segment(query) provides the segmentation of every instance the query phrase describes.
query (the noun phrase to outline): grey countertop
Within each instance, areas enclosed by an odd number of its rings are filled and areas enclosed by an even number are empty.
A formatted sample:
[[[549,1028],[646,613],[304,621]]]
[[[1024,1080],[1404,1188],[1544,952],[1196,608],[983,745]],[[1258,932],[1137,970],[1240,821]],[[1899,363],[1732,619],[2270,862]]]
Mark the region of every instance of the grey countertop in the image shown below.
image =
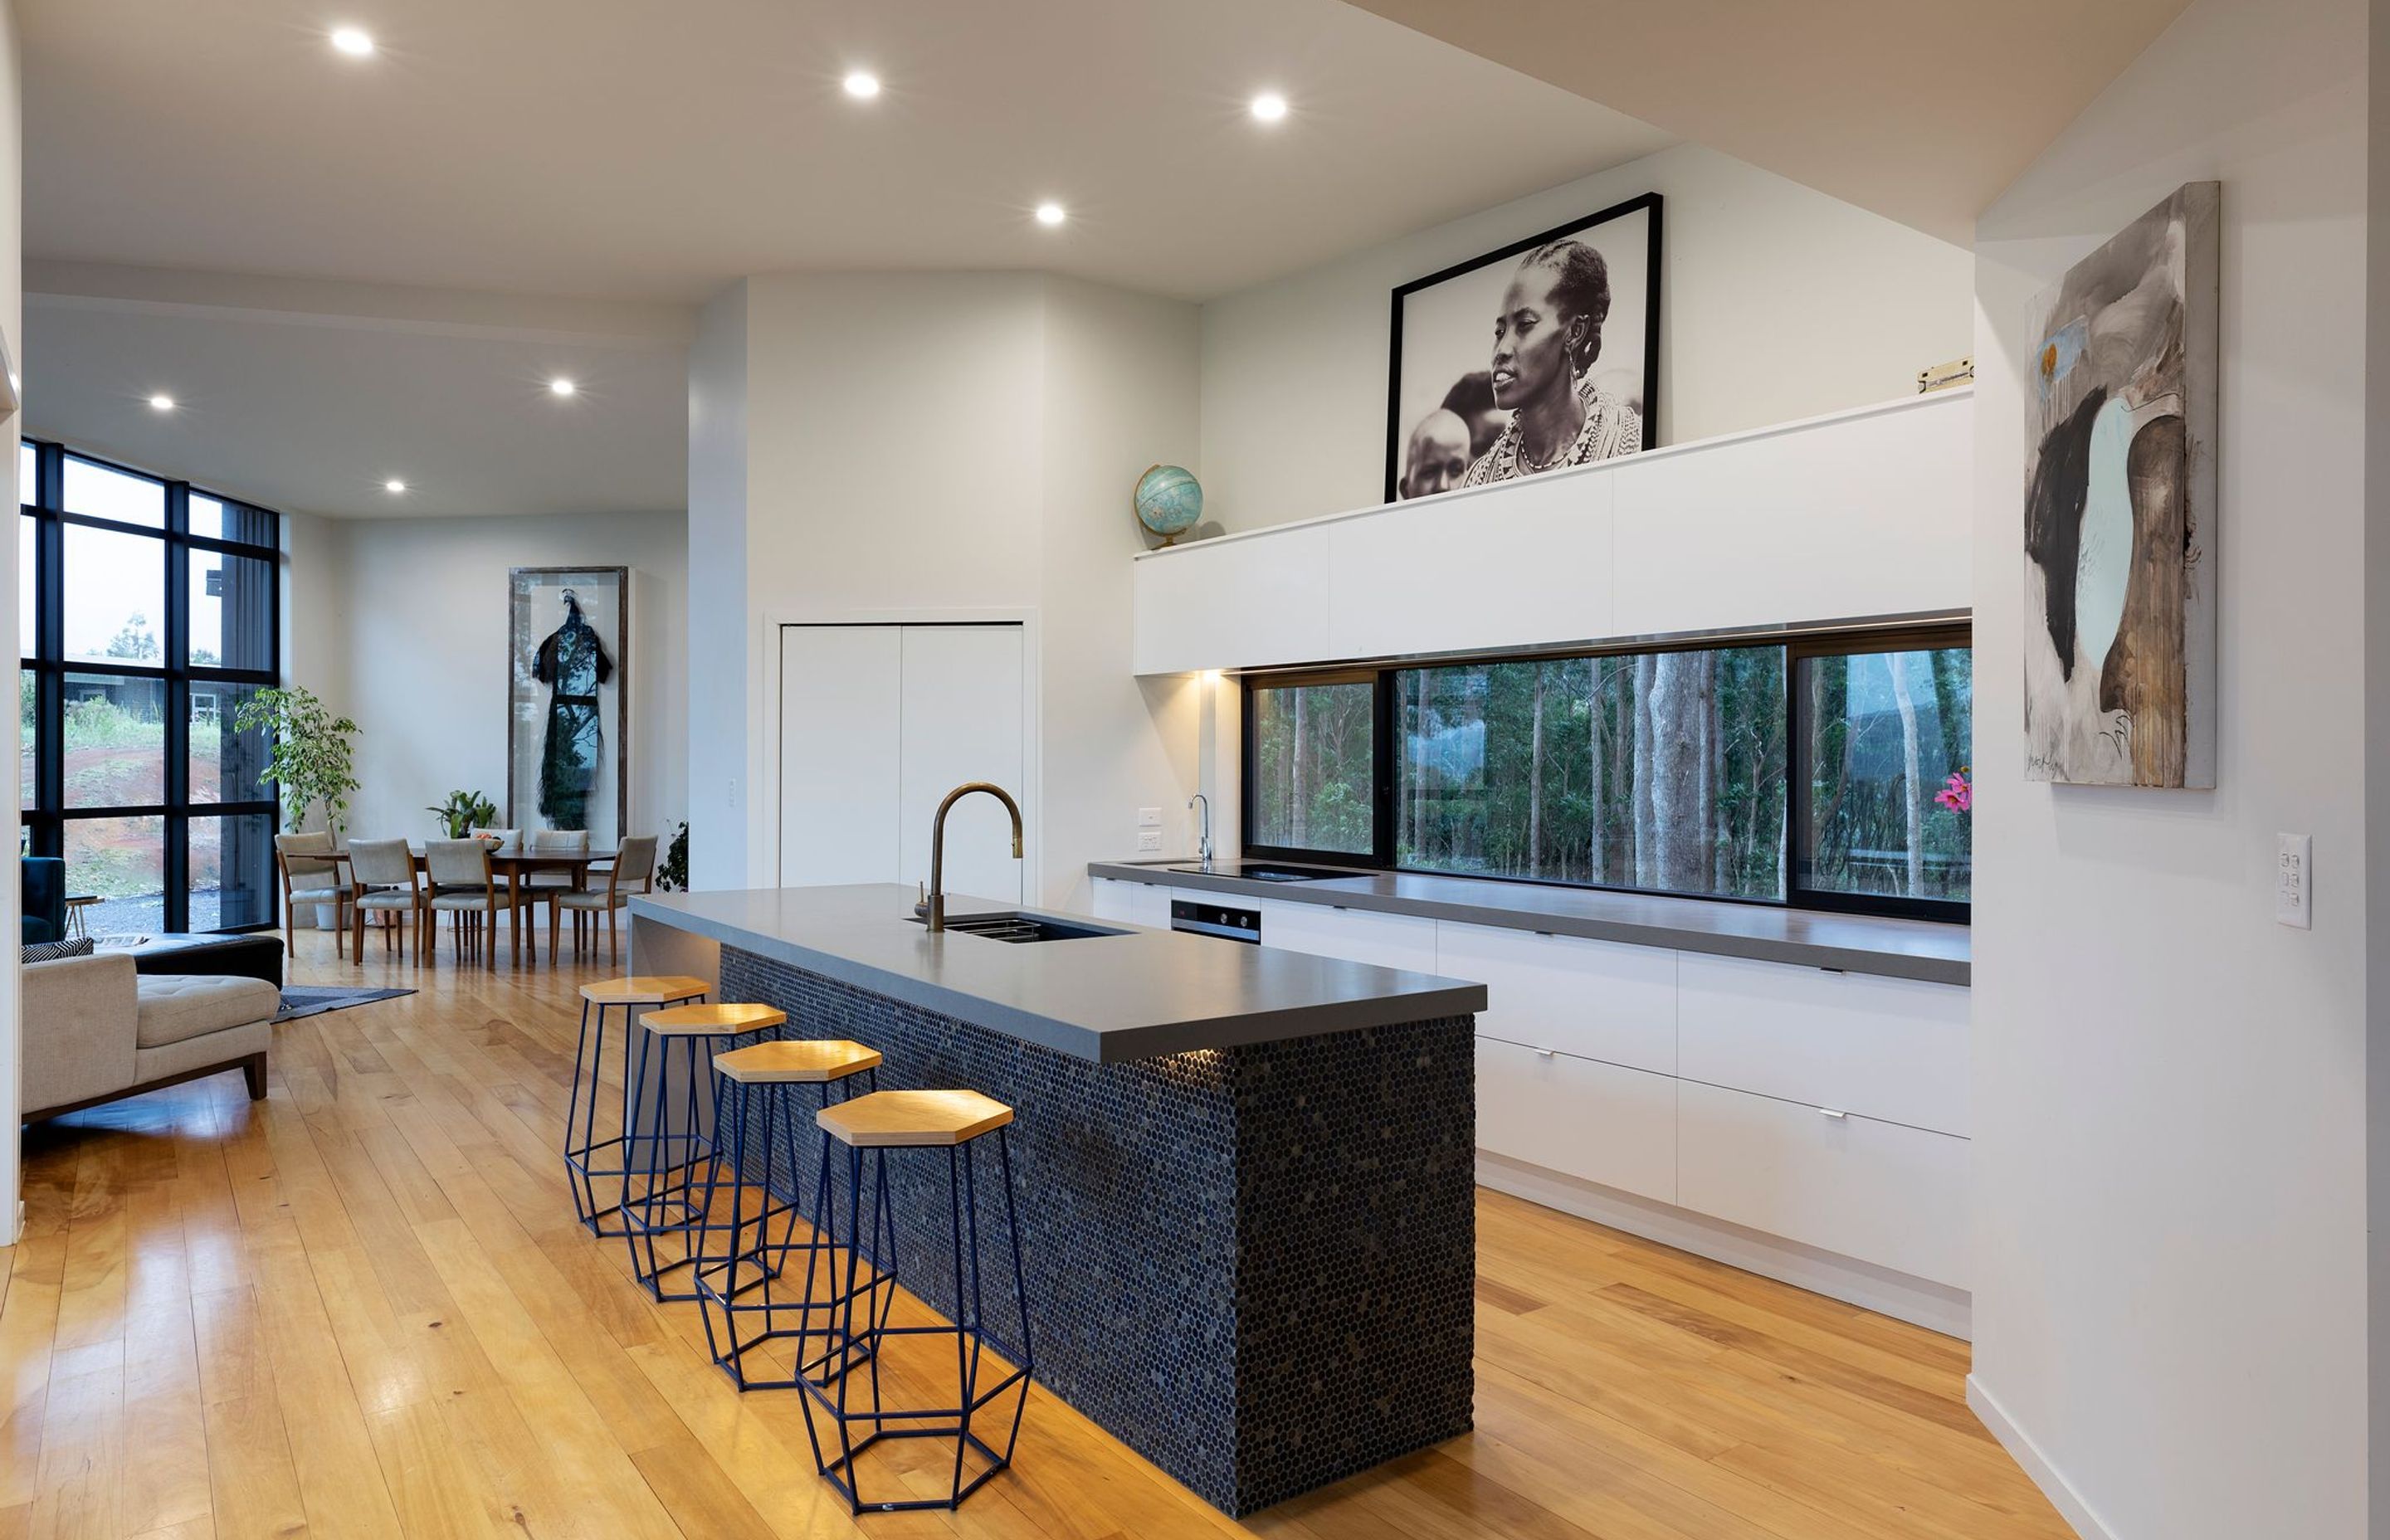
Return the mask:
[[[630,902],[634,921],[679,929],[871,992],[1093,1061],[1111,1062],[1300,1037],[1481,1011],[1487,993],[1480,984],[1035,910],[1124,933],[1019,945],[955,930],[934,936],[910,918],[915,891],[888,884],[638,895]],[[1015,906],[954,895],[947,903],[950,918]]]
[[[1087,866],[1090,876],[1217,893],[1418,916],[1471,924],[1558,933],[1704,953],[1963,985],[1970,983],[1971,934],[1964,925],[1807,911],[1767,905],[1423,874],[1357,871],[1332,879],[1290,882],[1240,878],[1238,860],[1223,860],[1208,874],[1193,871],[1189,862],[1095,862]]]

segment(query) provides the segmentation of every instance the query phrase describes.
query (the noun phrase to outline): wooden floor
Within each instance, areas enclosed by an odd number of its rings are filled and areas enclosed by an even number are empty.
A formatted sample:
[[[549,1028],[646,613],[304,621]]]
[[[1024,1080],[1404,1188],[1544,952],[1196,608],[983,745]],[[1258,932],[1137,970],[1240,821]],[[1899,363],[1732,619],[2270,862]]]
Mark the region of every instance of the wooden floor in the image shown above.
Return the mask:
[[[955,1514],[847,1518],[813,1470],[800,1407],[787,1392],[740,1394],[705,1360],[695,1306],[652,1306],[628,1279],[624,1250],[575,1226],[557,1156],[579,980],[611,969],[468,969],[332,962],[328,937],[303,934],[293,982],[420,984],[422,994],[278,1027],[270,1098],[251,1105],[232,1073],[32,1130],[26,1150],[27,1237],[8,1256],[0,1328],[6,1422],[0,1435],[0,1535],[367,1537],[388,1535],[679,1536],[1157,1536],[1251,1533],[1295,1540],[1502,1535],[1665,1540],[2038,1540],[2069,1533],[1963,1406],[1964,1344],[1493,1194],[1481,1194],[1477,1432],[1268,1512],[1240,1529],[1043,1392],[1032,1397],[1016,1464]]]

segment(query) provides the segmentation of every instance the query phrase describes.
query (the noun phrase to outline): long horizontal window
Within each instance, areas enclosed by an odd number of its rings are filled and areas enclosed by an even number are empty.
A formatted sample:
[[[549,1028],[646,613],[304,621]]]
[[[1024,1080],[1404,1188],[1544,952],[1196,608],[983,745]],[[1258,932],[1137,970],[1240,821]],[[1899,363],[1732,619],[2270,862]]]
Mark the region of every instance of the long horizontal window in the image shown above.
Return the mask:
[[[1964,629],[1943,628],[1768,645],[1492,660],[1247,682],[1245,843],[1250,853],[1420,871],[1961,919],[1970,890],[1972,662]]]

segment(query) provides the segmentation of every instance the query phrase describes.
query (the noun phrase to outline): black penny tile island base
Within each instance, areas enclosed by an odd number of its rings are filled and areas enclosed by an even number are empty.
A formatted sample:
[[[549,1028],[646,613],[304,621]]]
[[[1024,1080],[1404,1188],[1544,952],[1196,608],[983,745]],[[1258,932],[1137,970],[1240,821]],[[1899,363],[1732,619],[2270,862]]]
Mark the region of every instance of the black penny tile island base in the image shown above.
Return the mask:
[[[719,978],[721,999],[767,1003],[789,1013],[785,1036],[853,1038],[882,1052],[881,1088],[970,1087],[1015,1108],[1011,1142],[1037,1381],[1226,1513],[1240,1517],[1470,1430],[1473,1385],[1473,1013],[1482,987],[1166,932],[1141,931],[1029,946],[901,926],[908,892],[893,887],[687,895],[635,909],[635,966]],[[904,1285],[943,1314],[955,1309],[944,1161],[890,1161]],[[1003,1244],[1002,1197],[987,1184],[978,1193],[984,1242]],[[808,1140],[794,1187],[809,1193],[818,1153]]]

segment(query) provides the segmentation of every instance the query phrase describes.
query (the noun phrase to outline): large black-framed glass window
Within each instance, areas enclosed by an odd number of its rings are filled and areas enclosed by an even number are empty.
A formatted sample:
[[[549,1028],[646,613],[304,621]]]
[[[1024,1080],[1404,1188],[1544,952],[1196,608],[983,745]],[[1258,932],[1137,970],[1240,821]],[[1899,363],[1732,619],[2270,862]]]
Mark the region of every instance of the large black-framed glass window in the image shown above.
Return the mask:
[[[1245,683],[1244,844],[1249,854],[1415,871],[1963,921],[1970,887],[1972,656],[1967,628],[1960,624],[1841,633],[1796,639],[1459,660],[1385,668],[1252,676]]]
[[[66,858],[68,891],[100,898],[88,921],[99,934],[253,929],[273,921],[275,790],[258,781],[268,746],[230,727],[240,699],[279,681],[279,517],[274,513],[39,441],[20,443],[20,797],[30,850]]]

